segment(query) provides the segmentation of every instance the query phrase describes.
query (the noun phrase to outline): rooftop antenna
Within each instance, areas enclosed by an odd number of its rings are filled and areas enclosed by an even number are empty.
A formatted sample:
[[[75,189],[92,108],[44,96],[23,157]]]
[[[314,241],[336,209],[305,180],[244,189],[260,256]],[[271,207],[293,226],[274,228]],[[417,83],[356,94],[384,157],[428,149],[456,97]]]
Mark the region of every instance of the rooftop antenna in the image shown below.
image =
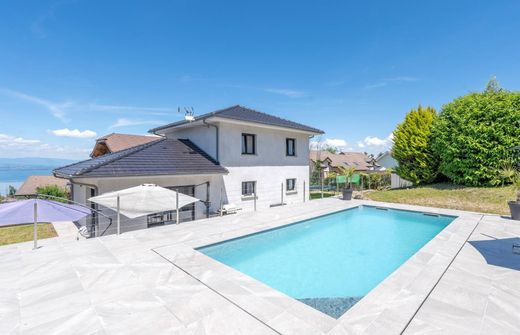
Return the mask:
[[[182,110],[184,113],[184,117],[186,121],[191,122],[195,120],[194,113],[194,108],[192,107],[183,107]],[[181,113],[181,107],[178,107],[178,112]]]

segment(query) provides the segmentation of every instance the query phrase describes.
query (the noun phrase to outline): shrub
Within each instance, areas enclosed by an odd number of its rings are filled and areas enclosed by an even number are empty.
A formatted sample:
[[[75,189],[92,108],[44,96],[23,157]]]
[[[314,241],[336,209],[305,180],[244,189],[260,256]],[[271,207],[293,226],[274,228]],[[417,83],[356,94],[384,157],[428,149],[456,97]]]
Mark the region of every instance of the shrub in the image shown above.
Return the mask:
[[[502,169],[514,159],[511,147],[518,144],[520,137],[520,92],[510,92],[500,89],[496,80],[492,80],[484,92],[480,93],[471,93],[443,106],[442,110],[434,125],[432,134],[433,138],[432,147],[440,159],[439,171],[455,183],[471,186],[496,186],[503,182]]]
[[[56,185],[45,185],[47,186],[38,187],[37,190],[37,194],[40,195],[47,195],[52,197],[68,199],[68,193],[66,189],[61,188]],[[50,200],[62,201],[65,202],[65,200],[62,200],[50,198]]]
[[[407,114],[403,123],[399,124],[394,132],[394,142],[392,155],[398,163],[396,171],[399,176],[416,184],[429,183],[435,180],[438,174],[438,159],[432,150],[431,145],[431,136],[432,126],[437,116],[435,109],[428,107],[424,108],[420,106],[416,109],[413,109]]]
[[[391,181],[391,173],[384,171],[386,172],[379,172],[368,174],[369,179],[368,188],[371,189],[381,190],[390,187]]]

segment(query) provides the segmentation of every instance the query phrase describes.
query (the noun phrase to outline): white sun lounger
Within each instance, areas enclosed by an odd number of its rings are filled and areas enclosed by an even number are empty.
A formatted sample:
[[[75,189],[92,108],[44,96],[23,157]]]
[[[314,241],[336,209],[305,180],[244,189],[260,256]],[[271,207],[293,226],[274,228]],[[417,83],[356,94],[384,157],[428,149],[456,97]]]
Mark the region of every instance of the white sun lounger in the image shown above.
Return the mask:
[[[241,210],[241,208],[237,207],[237,205],[232,203],[230,204],[223,205],[222,209],[219,210],[219,213],[223,214],[221,215],[233,214],[237,212],[239,210]]]

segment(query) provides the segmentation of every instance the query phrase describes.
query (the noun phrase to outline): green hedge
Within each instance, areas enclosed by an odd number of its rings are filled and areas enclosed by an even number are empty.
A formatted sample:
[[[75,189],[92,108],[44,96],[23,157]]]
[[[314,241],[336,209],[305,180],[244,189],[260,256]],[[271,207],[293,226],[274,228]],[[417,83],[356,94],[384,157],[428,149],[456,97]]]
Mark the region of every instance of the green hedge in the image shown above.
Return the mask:
[[[472,93],[456,99],[452,102],[444,105],[440,114],[434,124],[432,134],[432,148],[440,160],[439,171],[454,183],[471,186],[498,185],[502,183],[500,171],[502,167],[513,162],[514,154],[510,148],[520,143],[520,93],[498,89],[495,83],[483,93]]]

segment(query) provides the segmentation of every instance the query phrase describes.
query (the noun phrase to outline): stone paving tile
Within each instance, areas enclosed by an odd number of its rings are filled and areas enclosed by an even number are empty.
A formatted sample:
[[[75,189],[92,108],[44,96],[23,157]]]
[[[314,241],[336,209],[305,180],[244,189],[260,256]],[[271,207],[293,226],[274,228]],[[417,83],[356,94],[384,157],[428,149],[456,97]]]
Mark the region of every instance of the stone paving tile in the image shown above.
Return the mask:
[[[516,334],[520,333],[520,267],[520,255],[513,254],[511,250],[512,243],[508,241],[512,236],[508,227],[515,226],[520,226],[519,222],[502,219],[495,216],[486,216],[471,236],[438,284],[423,305],[406,330],[405,334],[428,333],[436,333],[440,331],[447,334]],[[487,263],[489,259],[493,260],[493,256],[498,255],[504,266]],[[493,242],[490,244],[481,244],[482,241]],[[480,243],[473,244],[473,240]],[[514,265],[518,263],[518,270]]]
[[[181,331],[184,327],[180,321],[159,301],[150,294],[143,293],[141,294],[130,294],[126,297],[117,299],[109,302],[99,304],[95,306],[96,313],[99,317],[106,330],[110,334],[169,334]]]
[[[391,334],[404,327],[427,294],[424,288],[435,284],[435,277],[444,270],[480,218],[481,214],[414,206],[355,201],[345,202],[333,198],[298,205],[281,207],[255,213],[242,213],[184,224],[78,241],[48,239],[40,241],[41,248],[32,251],[32,242],[0,247],[0,334],[273,334],[277,331],[284,334]],[[190,248],[279,226],[358,205],[363,203],[409,210],[417,210],[459,216],[458,223],[449,226],[381,284],[369,293],[371,299],[363,299],[337,321],[236,271],[221,273],[221,264]],[[516,260],[503,245],[499,248],[483,246],[478,250],[470,244],[465,244],[455,260],[405,330],[405,334],[520,334],[520,270],[487,264],[489,257],[501,257],[510,263]],[[496,216],[485,216],[470,240],[487,241],[519,237],[520,225]],[[178,268],[171,262],[185,266],[208,285],[201,283]]]
[[[33,326],[21,326],[21,333],[24,334],[37,335],[44,334],[61,335],[76,334],[81,335],[100,334],[104,334],[105,332],[101,323],[95,312],[92,308],[87,308],[87,309],[55,319],[50,319],[40,324]]]

